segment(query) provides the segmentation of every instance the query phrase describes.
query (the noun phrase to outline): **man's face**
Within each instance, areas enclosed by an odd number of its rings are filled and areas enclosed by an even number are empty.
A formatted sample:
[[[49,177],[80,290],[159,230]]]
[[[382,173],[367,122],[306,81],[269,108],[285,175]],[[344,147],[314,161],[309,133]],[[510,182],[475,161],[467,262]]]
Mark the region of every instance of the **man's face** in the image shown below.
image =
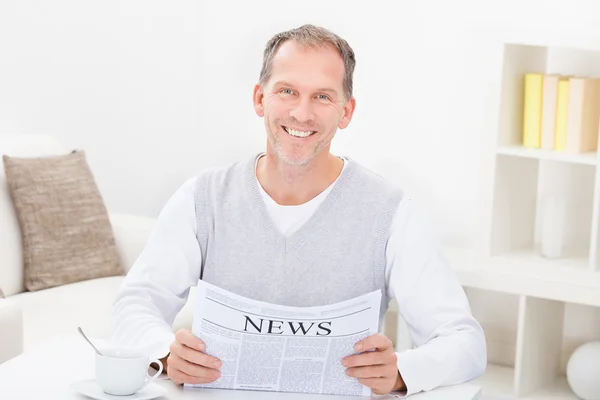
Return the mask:
[[[343,92],[344,66],[342,58],[335,49],[329,46],[323,47],[309,47],[301,45],[294,41],[286,41],[278,50],[273,60],[271,77],[264,87],[257,85],[254,90],[254,104],[257,114],[264,118],[268,139],[268,151],[272,151],[279,159],[290,165],[299,166],[307,165],[317,156],[326,157],[329,152],[330,144],[338,128],[343,129],[350,123],[355,105],[354,98],[346,100]]]

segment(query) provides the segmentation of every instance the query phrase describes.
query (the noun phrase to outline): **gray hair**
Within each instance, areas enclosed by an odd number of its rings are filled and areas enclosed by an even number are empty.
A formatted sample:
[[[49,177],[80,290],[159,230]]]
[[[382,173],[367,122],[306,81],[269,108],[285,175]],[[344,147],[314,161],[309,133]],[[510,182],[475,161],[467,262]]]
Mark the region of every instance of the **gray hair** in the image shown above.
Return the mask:
[[[275,55],[280,46],[285,42],[289,40],[294,40],[300,44],[314,47],[331,45],[336,49],[342,58],[344,63],[345,71],[343,86],[344,86],[344,94],[347,100],[352,97],[353,87],[353,74],[356,62],[354,51],[344,39],[332,32],[324,28],[308,24],[297,28],[279,33],[272,37],[267,43],[264,51],[262,68],[260,73],[259,82],[262,86],[270,79],[272,71],[272,62]]]

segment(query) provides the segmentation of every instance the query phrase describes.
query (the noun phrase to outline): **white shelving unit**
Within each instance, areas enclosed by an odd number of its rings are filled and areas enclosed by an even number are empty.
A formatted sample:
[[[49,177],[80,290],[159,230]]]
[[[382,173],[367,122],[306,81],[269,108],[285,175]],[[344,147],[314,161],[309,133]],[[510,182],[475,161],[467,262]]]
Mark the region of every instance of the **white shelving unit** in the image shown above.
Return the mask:
[[[490,162],[486,167],[488,191],[485,199],[488,211],[482,228],[485,237],[480,248],[468,249],[448,248],[446,252],[469,296],[477,296],[478,300],[470,303],[486,332],[489,364],[486,374],[478,381],[482,386],[485,399],[545,399],[566,400],[577,399],[570,389],[564,376],[564,362],[572,350],[564,347],[565,308],[570,304],[600,307],[600,171],[597,167],[600,163],[597,153],[573,154],[522,147],[523,95],[523,75],[530,72],[600,77],[600,49],[555,47],[533,43],[503,43],[501,76],[498,80],[497,118],[487,151]],[[560,196],[566,206],[564,237],[565,246],[563,256],[554,260],[542,257],[539,250],[542,201],[549,195]],[[490,307],[495,302],[503,307]]]

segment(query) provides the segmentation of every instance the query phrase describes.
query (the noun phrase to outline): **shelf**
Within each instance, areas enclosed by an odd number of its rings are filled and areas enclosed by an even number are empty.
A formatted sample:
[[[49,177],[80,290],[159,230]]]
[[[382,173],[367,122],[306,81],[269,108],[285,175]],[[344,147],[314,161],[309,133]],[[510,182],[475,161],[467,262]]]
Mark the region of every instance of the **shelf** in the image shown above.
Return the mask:
[[[563,265],[591,271],[595,269],[596,234],[595,229],[596,207],[594,203],[596,184],[596,172],[594,166],[578,163],[567,163],[544,159],[525,157],[517,157],[501,154],[496,159],[492,203],[490,204],[491,218],[489,228],[485,228],[490,237],[486,240],[490,247],[484,250],[489,254],[507,254],[512,255],[502,261],[509,264],[515,260],[520,263],[551,265]],[[521,249],[534,249],[546,238],[552,243],[553,236],[557,236],[556,240],[563,248],[563,253],[572,253],[573,249],[577,250],[576,257],[563,258],[555,262],[533,256],[533,250],[526,254],[521,254]],[[542,150],[530,149],[531,153],[541,154]]]
[[[514,145],[516,146],[502,146],[497,148],[497,154],[543,160],[580,164],[595,166],[597,163],[597,152],[581,153],[579,154],[539,149],[528,148]]]
[[[514,386],[514,368],[492,364],[488,364],[485,374],[480,378],[473,382],[482,387],[483,400],[510,400],[515,399]],[[559,377],[555,384],[519,398],[525,400],[579,400],[570,389],[565,377]]]
[[[486,335],[488,365],[486,374],[475,382],[482,386],[482,400],[577,400],[565,379],[565,364],[578,344],[599,339],[596,323],[597,309],[586,315],[584,306],[600,307],[600,174],[598,152],[576,153],[523,147],[524,107],[524,76],[528,73],[555,74],[581,76],[598,76],[600,65],[600,47],[595,49],[504,43],[502,47],[498,75],[494,77],[495,88],[492,105],[496,113],[490,120],[490,133],[484,140],[487,162],[483,167],[482,181],[490,185],[482,191],[481,230],[478,240],[469,248],[445,247],[444,252],[464,289],[471,306],[472,314],[480,323]],[[562,254],[560,258],[549,259],[541,256],[540,247],[547,254]]]
[[[512,274],[518,274],[531,277],[544,276],[544,280],[550,280],[562,283],[585,286],[591,283],[588,279],[600,276],[590,271],[588,267],[588,260],[587,255],[580,251],[575,253],[567,254],[563,257],[554,259],[543,258],[536,249],[524,249],[514,251],[510,253],[490,257],[492,262],[503,270]]]
[[[567,247],[583,248],[589,270],[600,270],[600,259],[598,255],[600,244],[600,232],[598,228],[600,221],[600,174],[595,167],[599,164],[597,152],[575,153],[523,147],[524,99],[524,76],[528,73],[553,74],[580,76],[597,76],[600,63],[600,51],[507,43],[503,46],[502,65],[498,79],[498,114],[496,132],[489,140],[490,162],[489,180],[492,184],[486,202],[489,207],[489,217],[484,232],[491,237],[486,240],[487,254],[506,254],[524,247],[532,247],[540,242],[551,243],[554,239]]]
[[[588,271],[585,260],[577,259],[546,260],[529,251],[517,252],[506,255],[492,257],[480,256],[469,250],[453,247],[446,247],[444,251],[450,263],[455,270],[460,281],[463,286],[514,294],[523,295],[566,302],[600,307],[600,273]]]

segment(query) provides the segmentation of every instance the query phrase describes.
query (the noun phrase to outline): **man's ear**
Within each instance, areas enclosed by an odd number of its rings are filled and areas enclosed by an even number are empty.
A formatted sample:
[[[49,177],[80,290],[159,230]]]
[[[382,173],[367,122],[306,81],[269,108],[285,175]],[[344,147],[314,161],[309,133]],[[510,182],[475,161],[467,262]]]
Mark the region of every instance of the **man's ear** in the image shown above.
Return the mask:
[[[258,84],[256,84],[254,88],[253,96],[253,100],[254,108],[256,113],[259,117],[263,117],[264,115],[264,107],[263,103],[264,97],[264,92],[262,86]]]
[[[356,107],[356,101],[354,97],[353,97],[345,103],[342,117],[339,122],[338,127],[341,129],[345,129],[350,123],[352,119],[352,117]]]

